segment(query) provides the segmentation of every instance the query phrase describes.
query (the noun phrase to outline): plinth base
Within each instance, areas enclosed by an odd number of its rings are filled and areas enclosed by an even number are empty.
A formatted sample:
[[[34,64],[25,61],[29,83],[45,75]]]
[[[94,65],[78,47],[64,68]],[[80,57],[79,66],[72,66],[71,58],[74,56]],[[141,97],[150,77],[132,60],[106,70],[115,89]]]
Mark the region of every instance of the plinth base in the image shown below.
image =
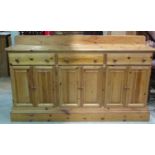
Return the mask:
[[[143,108],[40,108],[36,109],[36,107],[34,108],[22,108],[24,109],[18,108],[14,108],[11,113],[11,120],[14,121],[49,121],[53,122],[58,121],[65,121],[69,122],[80,121],[148,121],[149,119],[149,112],[147,107]]]

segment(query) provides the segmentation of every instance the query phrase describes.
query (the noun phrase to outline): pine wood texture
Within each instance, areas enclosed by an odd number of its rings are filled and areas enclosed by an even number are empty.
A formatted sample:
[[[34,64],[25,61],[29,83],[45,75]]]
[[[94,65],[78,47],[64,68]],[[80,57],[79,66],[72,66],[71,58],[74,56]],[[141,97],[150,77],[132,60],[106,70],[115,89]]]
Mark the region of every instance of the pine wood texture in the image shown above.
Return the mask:
[[[87,51],[81,50],[81,46],[77,45],[74,46],[75,50],[70,49],[62,51],[62,49],[55,51],[46,46],[40,46],[43,51],[39,48],[33,45],[34,52],[26,51],[23,48],[30,45],[19,45],[17,53],[17,46],[6,49],[9,51],[9,61],[11,69],[11,75],[13,95],[13,108],[11,114],[12,121],[105,121],[113,120],[120,121],[134,121],[138,120],[145,121],[149,119],[149,112],[147,106],[148,87],[149,83],[152,57],[153,48],[149,48],[144,44],[142,44],[143,37],[132,39],[129,37],[116,38],[111,36],[112,41],[108,38],[110,43],[113,43],[115,39],[117,44],[109,44],[107,50],[103,47],[108,45],[95,44],[94,46],[91,41],[95,38],[88,37],[90,40]],[[89,47],[93,46],[103,49],[100,52]],[[78,37],[73,41],[82,42],[84,38],[80,37],[80,41]],[[122,45],[118,44],[118,40],[122,40]],[[62,42],[65,42],[64,37],[62,37]],[[51,40],[48,37],[48,44]],[[88,42],[82,46],[87,46]],[[139,49],[135,46],[139,46],[141,49]],[[107,40],[105,36],[103,40]],[[40,39],[35,41],[38,43]],[[135,45],[138,41],[139,45]],[[109,48],[111,52],[108,51]]]
[[[59,67],[58,72],[58,76],[59,84],[58,82],[59,88],[59,102],[60,106],[80,106],[80,68],[76,66],[70,66],[66,67],[62,66],[64,67]]]
[[[35,98],[34,106],[55,106],[56,102],[56,85],[55,68],[52,66],[37,66],[33,67],[33,76],[34,86],[33,86]]]
[[[144,53],[141,54],[137,53],[132,54],[128,53],[123,53],[125,54],[108,54],[107,57],[107,61],[108,65],[151,65],[152,61],[152,54]]]
[[[32,53],[33,52],[50,52],[57,53],[61,52],[66,53],[70,53],[74,52],[83,53],[89,52],[94,53],[100,52],[100,53],[104,52],[105,53],[124,53],[124,51],[132,53],[149,53],[154,52],[154,49],[150,47],[145,44],[87,44],[89,45],[84,44],[80,44],[62,45],[56,45],[56,44],[52,46],[48,45],[18,45],[12,46],[8,48],[6,48],[6,51],[13,52],[21,53],[22,52],[28,52]]]
[[[13,110],[11,113],[11,119],[14,121],[30,121],[28,122],[37,121],[46,121],[50,122],[61,121],[71,122],[76,121],[85,121],[83,122],[90,121],[148,121],[149,119],[149,113],[147,108],[126,108],[107,108],[109,109],[101,108],[94,108],[96,107],[90,108],[79,108],[75,107],[77,108],[67,109],[58,109],[48,110],[50,109],[43,110],[39,110],[35,112],[33,111],[35,110]]]
[[[102,91],[103,87],[102,83],[104,82],[104,78],[103,73],[104,71],[102,67],[98,66],[97,67],[93,66],[84,66],[86,67],[82,67],[81,82],[81,94],[82,106],[87,107],[95,106],[100,107],[98,106],[103,106],[102,103],[103,98],[102,97]]]
[[[127,67],[125,66],[113,66],[115,67],[110,66],[108,68],[107,66],[106,81],[107,79],[106,84],[106,96],[105,100],[106,106],[114,107],[125,106],[124,102],[126,93],[124,89],[125,89],[127,77]]]
[[[124,36],[120,35],[112,36],[106,36],[92,35],[94,36],[88,35],[64,35],[58,36],[60,35],[46,36],[31,36],[25,35],[27,36],[16,36],[15,40],[15,44],[18,45],[52,45],[50,46],[59,45],[64,45],[81,44],[86,44],[84,45],[93,44],[144,44],[145,42],[145,38],[144,36],[128,35]]]
[[[32,90],[33,86],[32,82],[33,82],[31,78],[32,76],[32,68],[29,66],[12,66],[10,67],[11,79],[12,84],[13,100],[14,106],[32,106],[33,101]]]
[[[86,54],[82,53],[82,54],[77,53],[71,54],[73,53],[67,53],[63,54],[58,54],[58,64],[61,65],[78,65],[83,64],[81,65],[92,64],[101,64],[105,63],[105,59],[103,54]]]
[[[51,65],[55,64],[55,55],[52,53],[26,53],[28,54],[22,53],[10,53],[9,56],[9,63],[13,65],[37,65],[35,64],[44,65]]]
[[[128,107],[134,107],[134,106],[138,107],[142,107],[146,106],[147,102],[148,91],[150,76],[150,72],[151,70],[149,66],[142,66],[144,67],[138,66],[133,66],[129,68],[128,72],[128,76],[127,91],[126,103]]]
[[[25,51],[30,52],[42,52],[46,51],[53,52],[74,52],[72,51],[85,52],[102,52],[104,51],[105,53],[110,52],[114,52],[112,53],[118,52],[122,52],[127,51],[135,53],[136,52],[152,52],[155,50],[154,49],[146,45],[145,38],[144,36],[129,35],[123,36],[97,36],[83,35],[85,36],[79,35],[72,35],[58,36],[54,35],[56,36],[17,36],[15,40],[16,44],[17,45],[7,48],[6,47],[6,51],[21,52]]]

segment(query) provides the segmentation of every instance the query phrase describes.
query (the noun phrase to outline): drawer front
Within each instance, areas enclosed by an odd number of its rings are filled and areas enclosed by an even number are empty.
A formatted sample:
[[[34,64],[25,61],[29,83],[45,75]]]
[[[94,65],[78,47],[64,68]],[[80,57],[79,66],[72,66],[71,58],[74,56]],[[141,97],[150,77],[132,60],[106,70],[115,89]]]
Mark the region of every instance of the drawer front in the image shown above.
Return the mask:
[[[131,55],[130,64],[139,64],[144,65],[142,64],[147,65],[151,65],[152,61],[152,54],[148,53],[149,54],[145,53],[147,54],[143,53],[140,53],[142,54],[135,53],[137,54],[133,54]]]
[[[55,63],[55,54],[51,53],[53,54],[49,53],[10,53],[9,56],[9,63],[13,65],[54,65]]]
[[[129,65],[131,64],[132,65],[136,64],[135,65],[141,64],[139,65],[151,65],[152,61],[152,54],[148,53],[144,54],[146,53],[140,53],[130,54],[124,53],[126,54],[122,54],[118,53],[120,54],[108,54],[107,57],[107,64],[112,65],[116,64],[121,65],[128,64],[126,65],[130,64]]]
[[[129,54],[107,54],[107,64],[111,65],[118,64],[129,64],[128,55]]]
[[[61,65],[73,65],[88,64],[95,64],[97,65],[105,63],[104,55],[102,54],[93,54],[95,53],[89,54],[76,54],[66,53],[64,54],[58,54],[58,64]]]

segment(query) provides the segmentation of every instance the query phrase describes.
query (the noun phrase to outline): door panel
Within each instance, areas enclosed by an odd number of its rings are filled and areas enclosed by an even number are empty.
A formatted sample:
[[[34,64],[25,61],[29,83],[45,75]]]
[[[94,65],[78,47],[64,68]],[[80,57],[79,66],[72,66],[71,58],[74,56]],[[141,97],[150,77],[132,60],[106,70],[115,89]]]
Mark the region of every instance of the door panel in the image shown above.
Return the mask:
[[[32,92],[31,88],[33,84],[32,83],[33,79],[32,78],[32,70],[30,66],[11,66],[10,70],[11,72],[12,89],[13,95],[13,101],[15,106],[32,106],[33,99]]]
[[[127,67],[121,66],[116,66],[114,67],[107,67],[107,69],[106,74],[107,72],[106,79],[106,100],[105,102],[106,106],[112,106],[110,107],[117,106],[124,106],[125,104],[125,94],[126,96],[125,91],[126,87],[127,71]]]
[[[56,87],[55,78],[55,68],[51,66],[37,66],[33,68],[34,77],[35,81],[34,79],[35,98],[35,105],[40,106],[54,106],[54,105],[56,102],[56,92],[55,85]]]
[[[136,67],[130,67],[128,75],[128,79],[127,88],[128,86],[127,93],[127,106],[132,107],[138,107],[145,106],[147,101],[147,95],[149,82],[150,76],[150,67],[144,67],[136,66],[138,67],[134,66]]]
[[[102,102],[103,102],[102,97],[102,82],[103,78],[102,80],[103,75],[102,72],[103,72],[103,68],[101,67],[95,67],[91,66],[93,67],[83,67],[82,72],[82,80],[81,78],[82,82],[82,105],[85,106],[101,106]]]
[[[58,77],[59,81],[59,102],[61,106],[79,106],[80,104],[80,75],[80,71],[79,67],[75,66],[70,66],[65,67],[59,67]]]

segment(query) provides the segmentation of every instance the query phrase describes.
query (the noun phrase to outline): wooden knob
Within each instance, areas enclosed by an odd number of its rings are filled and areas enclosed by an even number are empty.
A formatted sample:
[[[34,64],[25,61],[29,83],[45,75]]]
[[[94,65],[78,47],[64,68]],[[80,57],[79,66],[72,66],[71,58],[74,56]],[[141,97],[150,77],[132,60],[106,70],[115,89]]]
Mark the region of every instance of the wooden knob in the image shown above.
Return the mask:
[[[94,63],[98,62],[96,61],[98,60],[94,59]]]
[[[45,107],[45,110],[48,110],[48,107]]]
[[[19,63],[19,59],[15,59],[16,63]]]
[[[33,58],[29,58],[29,60],[33,61],[35,59]]]
[[[115,60],[114,58],[113,62],[117,62],[116,58]]]
[[[126,57],[129,59],[131,59],[131,57]]]
[[[45,59],[45,62],[49,63],[49,60],[47,59]]]
[[[142,62],[146,62],[146,59],[143,59]]]

